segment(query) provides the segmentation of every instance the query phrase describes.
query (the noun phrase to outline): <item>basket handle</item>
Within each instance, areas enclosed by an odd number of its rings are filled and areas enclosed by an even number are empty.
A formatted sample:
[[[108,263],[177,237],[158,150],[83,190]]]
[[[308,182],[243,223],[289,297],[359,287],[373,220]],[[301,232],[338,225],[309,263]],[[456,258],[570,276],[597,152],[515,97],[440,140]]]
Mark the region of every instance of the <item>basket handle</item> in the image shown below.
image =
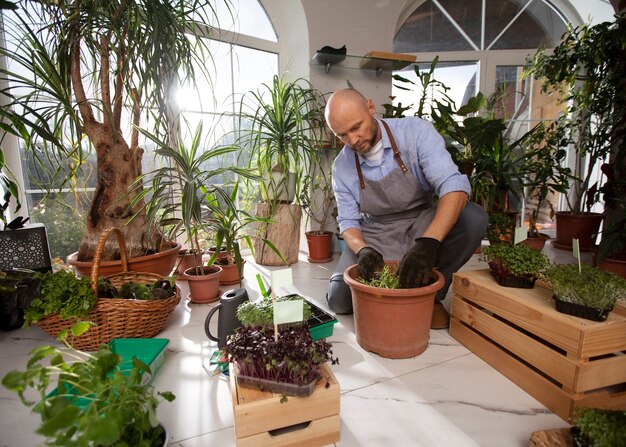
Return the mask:
[[[128,271],[128,265],[126,247],[123,235],[119,228],[111,227],[105,230],[104,230],[100,237],[96,246],[91,273],[91,278],[92,288],[96,296],[98,295],[98,276],[101,259],[105,244],[111,233],[115,233],[117,237],[121,259],[122,268],[122,272]]]

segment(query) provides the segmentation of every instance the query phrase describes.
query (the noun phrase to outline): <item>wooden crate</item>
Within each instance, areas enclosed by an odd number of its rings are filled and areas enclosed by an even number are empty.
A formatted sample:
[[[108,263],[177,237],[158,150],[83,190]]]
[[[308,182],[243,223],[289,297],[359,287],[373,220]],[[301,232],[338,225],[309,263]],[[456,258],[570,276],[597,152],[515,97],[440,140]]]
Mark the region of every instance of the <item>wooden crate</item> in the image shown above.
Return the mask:
[[[551,291],[538,285],[531,289],[517,289],[498,286],[487,269],[455,273],[453,280],[454,293],[451,312],[450,335],[530,394],[563,419],[570,421],[575,409],[581,407],[591,407],[615,409],[626,409],[626,305],[620,301],[605,322],[595,322],[560,313],[555,310]]]
[[[288,396],[286,402],[280,403],[282,395],[238,386],[236,376],[231,364],[230,373],[230,383],[233,406],[236,442],[238,447],[259,446],[321,446],[338,442],[340,437],[340,421],[339,414],[340,390],[339,383],[326,363],[321,370],[322,378],[317,383],[314,391],[308,398]]]

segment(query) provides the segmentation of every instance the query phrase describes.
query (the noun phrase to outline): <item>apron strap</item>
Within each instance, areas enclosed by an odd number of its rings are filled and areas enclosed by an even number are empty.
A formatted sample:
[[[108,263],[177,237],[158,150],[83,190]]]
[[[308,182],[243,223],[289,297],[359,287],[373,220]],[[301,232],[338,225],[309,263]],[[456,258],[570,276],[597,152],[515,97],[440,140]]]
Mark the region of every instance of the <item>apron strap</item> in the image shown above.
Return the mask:
[[[361,190],[365,189],[365,185],[364,178],[363,178],[361,166],[358,155],[356,152],[354,152],[355,160],[356,167],[358,175],[360,188]]]
[[[408,170],[403,161],[395,141],[395,139],[387,123],[383,120],[381,120],[385,128],[389,138],[394,154],[394,158],[400,167],[403,173],[406,173]]]
[[[394,138],[392,133],[387,123],[383,120],[381,120],[385,128],[389,138],[394,154],[394,159],[398,164],[403,174],[407,172],[408,170],[402,159]],[[354,152],[356,168],[357,170],[359,181],[359,185],[361,190],[365,189],[365,184],[363,176],[360,162],[358,154]]]

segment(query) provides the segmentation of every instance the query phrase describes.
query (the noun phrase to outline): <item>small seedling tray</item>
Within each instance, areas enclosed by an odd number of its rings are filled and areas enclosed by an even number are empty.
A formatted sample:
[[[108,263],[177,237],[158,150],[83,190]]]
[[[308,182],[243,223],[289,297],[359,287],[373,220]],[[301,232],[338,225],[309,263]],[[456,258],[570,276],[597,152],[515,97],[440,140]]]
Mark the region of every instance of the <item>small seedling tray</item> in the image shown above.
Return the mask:
[[[307,320],[307,322],[311,336],[315,341],[332,336],[333,332],[333,327],[338,321],[334,316],[328,313],[308,300],[305,299],[310,306],[313,312],[312,317]]]

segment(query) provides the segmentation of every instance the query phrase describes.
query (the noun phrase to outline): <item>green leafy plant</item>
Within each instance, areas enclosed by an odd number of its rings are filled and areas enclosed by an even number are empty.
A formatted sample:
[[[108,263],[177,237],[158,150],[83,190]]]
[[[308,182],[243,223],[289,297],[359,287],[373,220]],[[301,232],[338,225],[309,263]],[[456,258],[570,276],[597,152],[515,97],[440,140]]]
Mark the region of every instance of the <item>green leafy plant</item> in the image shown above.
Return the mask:
[[[306,385],[320,378],[319,368],[325,363],[331,360],[333,364],[338,361],[333,358],[331,345],[323,339],[314,342],[306,326],[292,327],[279,329],[276,339],[272,326],[241,326],[228,340],[224,349],[231,362],[236,363],[239,374],[251,377],[299,385]]]
[[[362,284],[368,285],[373,287],[389,289],[396,289],[400,288],[399,283],[399,279],[396,273],[394,268],[390,267],[389,265],[385,265],[381,271],[375,273],[371,279],[367,280],[361,277],[359,280]]]
[[[489,242],[493,245],[505,243],[510,244],[512,243],[517,217],[517,213],[506,212],[502,211],[494,211],[489,214],[489,221],[486,235]]]
[[[224,146],[207,149],[202,148],[202,124],[195,130],[190,146],[181,142],[175,147],[161,140],[158,136],[142,130],[143,134],[157,145],[156,155],[162,157],[167,163],[162,167],[138,178],[134,183],[139,189],[146,177],[151,178],[151,187],[136,195],[130,206],[145,204],[139,207],[133,218],[146,215],[151,222],[160,222],[161,226],[169,227],[169,238],[175,238],[184,233],[191,250],[196,253],[201,252],[199,234],[202,230],[209,231],[215,230],[211,224],[217,224],[216,217],[228,215],[232,216],[237,215],[236,205],[231,201],[228,193],[219,185],[224,174],[231,173],[250,179],[259,179],[249,169],[233,166],[223,167],[219,165],[219,160],[225,155],[230,154],[237,150],[237,146]],[[195,262],[196,274],[205,274],[200,262]],[[215,261],[215,256],[208,261],[209,266]],[[204,200],[210,196],[213,200]],[[206,208],[208,204],[209,210],[208,214]],[[151,194],[150,200],[146,199]]]
[[[574,418],[575,422],[574,433],[574,439],[578,447],[612,447],[626,445],[626,411],[591,408],[580,408],[575,413]]]
[[[238,112],[239,121],[236,141],[243,147],[242,156],[249,156],[248,165],[265,178],[260,184],[261,199],[275,209],[281,196],[280,192],[290,192],[289,180],[293,177],[295,198],[299,197],[304,176],[310,171],[313,156],[316,152],[325,132],[323,118],[323,111],[325,103],[323,95],[312,86],[309,81],[302,78],[291,81],[284,76],[275,75],[271,84],[264,84],[255,91],[251,91],[243,95],[240,101]]]
[[[21,204],[19,201],[18,185],[13,179],[12,175],[5,163],[4,153],[2,149],[0,149],[0,220],[2,223],[2,230],[7,224],[7,217],[9,205],[12,198],[15,200],[15,205],[14,212],[21,210]],[[0,129],[4,129],[3,125]]]
[[[240,305],[237,309],[237,317],[243,325],[255,326],[264,325],[273,327],[273,301],[269,298],[264,298],[255,302],[248,301]],[[307,321],[314,314],[309,304],[304,299],[303,308],[303,321]],[[285,301],[303,299],[301,296],[293,294],[279,297],[276,298],[276,301]]]
[[[172,296],[176,293],[175,285],[175,281],[173,277],[168,277],[157,281],[152,284],[143,284],[130,281],[122,284],[118,289],[107,279],[102,277],[98,279],[98,298],[122,298],[127,299],[150,300],[166,299]]]
[[[529,222],[528,237],[540,237],[537,225],[537,221],[541,208],[547,203],[553,216],[554,212],[552,204],[547,199],[549,193],[559,193],[564,194],[568,193],[569,182],[572,177],[571,170],[563,164],[567,155],[566,147],[567,143],[564,133],[564,129],[551,122],[541,122],[534,129],[526,143],[527,149],[523,157],[525,168],[523,179],[523,186],[527,189],[525,195],[529,203],[534,203],[528,216]]]
[[[530,60],[524,76],[532,75],[542,83],[542,90],[555,95],[565,111],[557,121],[557,125],[563,129],[576,154],[576,160],[574,172],[575,179],[572,183],[572,196],[566,196],[570,211],[575,214],[590,212],[592,206],[600,200],[599,186],[594,180],[596,164],[601,163],[614,151],[620,135],[624,135],[623,79],[624,75],[623,58],[619,57],[626,42],[624,35],[624,13],[611,22],[604,22],[592,26],[587,24],[568,30],[557,47],[549,53],[543,49],[538,50]]]
[[[581,273],[577,264],[560,264],[552,266],[544,271],[541,276],[546,282],[559,300],[601,309],[612,309],[617,299],[626,297],[626,280],[615,274],[583,263]]]
[[[43,275],[40,296],[34,299],[24,315],[25,326],[37,322],[45,316],[58,313],[62,319],[88,317],[97,300],[92,288],[90,278],[76,276],[72,271],[60,270],[56,272],[48,272]]]
[[[4,125],[10,126],[40,167],[52,166],[47,178],[56,180],[48,193],[53,194],[67,187],[75,191],[84,186],[80,181],[82,171],[89,168],[88,158],[95,153],[97,180],[86,222],[84,236],[78,251],[78,261],[91,261],[101,232],[110,227],[122,228],[130,257],[141,256],[170,246],[159,231],[148,231],[152,226],[141,215],[128,225],[128,216],[136,211],[128,206],[137,190],[131,191],[129,187],[142,170],[143,149],[139,145],[138,125],[146,123],[165,140],[171,136],[177,124],[171,112],[171,90],[177,84],[193,83],[200,75],[208,77],[207,61],[210,57],[206,30],[196,23],[213,23],[217,6],[209,0],[185,0],[173,3],[160,0],[135,1],[61,0],[48,2],[19,2],[19,12],[3,14],[5,37],[0,53],[8,62],[1,75],[11,84],[11,90],[5,90],[5,102],[0,110]],[[117,253],[115,246],[106,246],[102,260],[114,259]],[[61,200],[66,193],[58,193]]]
[[[510,245],[508,244],[495,244],[484,247],[481,252],[479,259],[488,262],[491,270],[498,275],[502,277],[521,277],[533,280],[537,278],[540,272],[549,267],[550,263],[548,259],[543,253],[523,244]]]
[[[162,446],[165,440],[165,431],[156,418],[156,407],[164,401],[173,401],[175,397],[170,391],[155,392],[154,387],[142,385],[142,374],[151,372],[149,366],[134,357],[131,369],[123,372],[119,367],[122,360],[121,356],[112,352],[108,345],[101,345],[97,352],[90,354],[74,350],[64,341],[69,332],[63,331],[59,338],[65,342],[65,347],[40,346],[32,350],[25,371],[11,371],[2,380],[3,386],[17,394],[23,403],[40,415],[42,421],[36,432],[45,437],[48,446],[89,445],[106,445],[147,447]],[[71,331],[74,336],[80,336],[89,326],[85,321],[72,325]],[[39,401],[32,401],[31,389],[39,395]],[[56,384],[56,389],[49,391]]]

